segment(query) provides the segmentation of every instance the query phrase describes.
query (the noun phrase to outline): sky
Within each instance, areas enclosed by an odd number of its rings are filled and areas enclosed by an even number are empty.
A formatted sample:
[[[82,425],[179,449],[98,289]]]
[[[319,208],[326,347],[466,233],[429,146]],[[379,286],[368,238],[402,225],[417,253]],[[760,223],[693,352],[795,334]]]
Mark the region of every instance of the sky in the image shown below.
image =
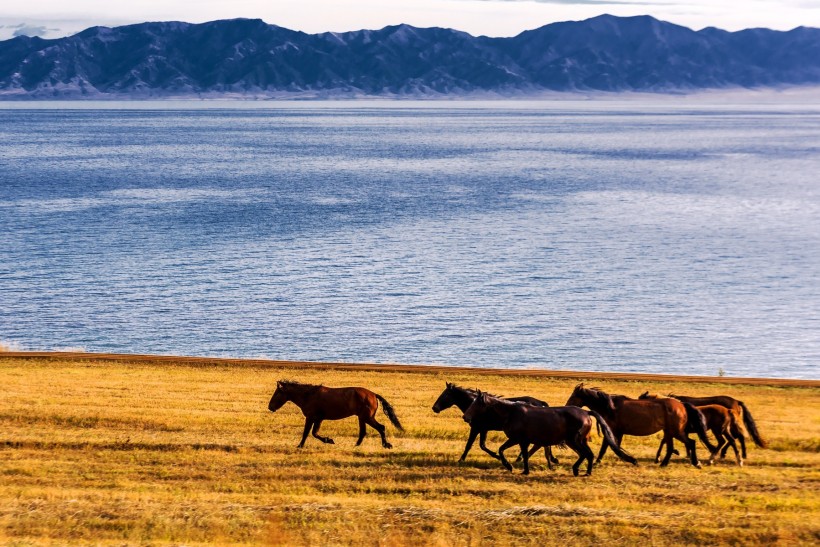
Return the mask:
[[[420,27],[435,26],[458,29],[474,35],[509,36],[556,21],[580,20],[606,13],[622,16],[646,14],[698,30],[710,26],[731,30],[759,27],[787,30],[801,25],[820,27],[820,0],[488,0],[143,0],[127,3],[108,0],[20,0],[0,2],[0,40],[23,34],[53,38],[69,35],[95,25],[113,26],[143,22],[176,20],[195,23],[228,18],[260,18],[268,23],[311,33],[381,28],[388,25],[406,23]]]

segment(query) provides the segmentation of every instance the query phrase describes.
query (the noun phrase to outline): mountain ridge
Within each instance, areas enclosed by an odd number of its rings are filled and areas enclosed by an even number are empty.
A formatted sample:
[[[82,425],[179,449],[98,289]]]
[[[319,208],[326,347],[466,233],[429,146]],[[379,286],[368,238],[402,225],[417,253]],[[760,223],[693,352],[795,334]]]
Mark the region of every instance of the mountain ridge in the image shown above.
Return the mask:
[[[516,96],[549,92],[682,92],[710,89],[784,87],[820,84],[820,29],[800,26],[786,32],[755,28],[732,32],[710,27],[697,31],[647,16],[623,17],[604,15],[585,20],[553,23],[508,38],[476,37],[461,31],[436,27],[420,28],[404,24],[377,29],[309,34],[266,23],[260,19],[233,19],[194,24],[177,21],[141,23],[117,27],[91,27],[71,36],[50,40],[22,36],[0,42],[0,99],[143,98],[218,96],[272,97],[285,95],[327,97],[388,96],[392,97],[493,96]]]

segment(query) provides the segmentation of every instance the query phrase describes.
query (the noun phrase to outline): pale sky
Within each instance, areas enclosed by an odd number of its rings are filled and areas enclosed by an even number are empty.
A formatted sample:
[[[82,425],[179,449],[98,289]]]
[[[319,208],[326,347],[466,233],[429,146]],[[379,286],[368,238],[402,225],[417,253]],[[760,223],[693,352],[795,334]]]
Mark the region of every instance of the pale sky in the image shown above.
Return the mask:
[[[584,19],[605,13],[624,16],[646,14],[698,30],[711,25],[731,31],[761,26],[785,31],[800,25],[820,27],[820,0],[574,0],[141,0],[127,4],[110,0],[3,0],[0,4],[0,40],[21,34],[54,38],[72,34],[94,25],[114,26],[149,21],[177,20],[195,23],[228,18],[260,18],[269,23],[309,33],[381,28],[388,25],[406,23],[420,27],[435,26],[458,29],[474,35],[509,36],[553,22]]]

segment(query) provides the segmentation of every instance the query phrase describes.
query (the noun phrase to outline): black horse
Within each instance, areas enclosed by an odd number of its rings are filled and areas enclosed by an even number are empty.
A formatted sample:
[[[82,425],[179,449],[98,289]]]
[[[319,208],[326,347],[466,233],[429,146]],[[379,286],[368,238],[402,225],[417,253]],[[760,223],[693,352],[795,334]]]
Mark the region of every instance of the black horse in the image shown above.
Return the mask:
[[[596,411],[587,411],[575,406],[554,407],[548,408],[516,403],[504,400],[479,392],[473,403],[464,414],[464,420],[471,424],[488,413],[502,417],[504,422],[503,430],[509,439],[499,448],[499,458],[506,469],[512,472],[512,467],[504,456],[503,451],[514,445],[519,445],[524,459],[524,475],[529,474],[529,457],[527,450],[531,443],[536,447],[558,445],[566,445],[578,454],[580,458],[572,465],[573,475],[578,476],[581,463],[587,461],[586,475],[591,475],[594,455],[588,443],[588,439],[592,424],[591,416],[595,417],[604,437],[603,444],[610,447],[618,457],[634,465],[638,462],[619,447],[611,430],[604,419]]]
[[[502,431],[504,423],[501,417],[491,413],[487,413],[479,419],[474,420],[471,424],[469,436],[460,461],[465,461],[468,454],[472,447],[478,435],[480,448],[495,459],[500,459],[498,454],[485,446],[488,431]],[[452,383],[447,382],[445,388],[433,405],[432,410],[437,414],[453,406],[458,407],[463,414],[473,402],[478,394],[477,390],[460,387]],[[528,396],[508,398],[501,398],[512,402],[525,403],[537,407],[549,407],[547,402]],[[553,462],[557,464],[558,460],[552,456],[551,451],[546,446],[545,453],[550,469]],[[528,456],[532,455],[539,447],[534,447]]]

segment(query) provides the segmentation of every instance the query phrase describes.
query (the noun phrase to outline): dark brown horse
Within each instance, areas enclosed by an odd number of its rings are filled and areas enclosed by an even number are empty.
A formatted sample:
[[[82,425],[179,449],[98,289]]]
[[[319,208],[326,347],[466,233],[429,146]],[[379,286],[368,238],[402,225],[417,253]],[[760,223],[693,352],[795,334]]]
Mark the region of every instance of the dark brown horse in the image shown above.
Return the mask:
[[[544,408],[525,404],[507,401],[480,392],[464,415],[464,420],[470,424],[490,412],[501,417],[504,423],[503,430],[509,439],[499,447],[499,458],[506,469],[512,472],[512,466],[504,456],[504,451],[511,446],[519,445],[524,461],[524,475],[529,474],[529,459],[528,448],[531,443],[537,448],[543,446],[566,445],[578,454],[580,458],[572,465],[573,475],[578,476],[579,468],[583,461],[588,460],[586,475],[591,475],[594,455],[588,443],[588,438],[592,425],[590,414],[596,418],[604,437],[604,444],[612,446],[613,451],[623,460],[636,465],[637,461],[618,447],[612,432],[600,415],[594,411],[587,411],[574,406]]]
[[[743,402],[728,396],[694,397],[670,394],[669,397],[698,406],[716,404],[724,407],[730,410],[734,416],[734,425],[731,431],[732,436],[738,440],[741,446],[742,456],[745,460],[747,456],[745,437],[743,429],[740,425],[742,421],[757,447],[766,448],[766,442],[762,437],[759,431],[750,411]],[[729,447],[725,445],[721,453],[721,457],[724,458]]]
[[[734,451],[738,465],[743,467],[743,460],[738,451],[732,431],[738,427],[735,418],[734,413],[726,407],[719,405],[701,405],[696,407],[704,417],[706,421],[706,428],[712,432],[718,443],[717,447],[707,446],[711,453],[709,464],[713,464],[716,456],[723,448],[731,447]],[[647,391],[639,396],[639,399],[657,399],[658,395],[650,395]],[[659,461],[661,452],[663,447],[663,442],[660,443],[655,459],[656,463]],[[688,432],[693,432],[690,425],[687,429]]]
[[[481,449],[495,459],[500,459],[498,455],[485,446],[488,431],[502,431],[503,423],[499,417],[493,414],[486,414],[483,418],[475,420],[470,423],[470,431],[464,451],[459,461],[464,462],[477,436],[479,440],[479,445]],[[447,382],[445,388],[435,402],[431,410],[437,414],[453,406],[457,407],[463,414],[473,402],[478,394],[477,390],[466,388]],[[539,407],[549,407],[547,402],[528,396],[501,399],[516,402],[520,402]],[[551,454],[549,447],[545,447],[545,455],[550,466],[559,462]],[[536,448],[528,455],[532,456]]]
[[[318,432],[323,420],[337,420],[357,415],[359,422],[359,435],[356,446],[362,444],[366,431],[366,425],[370,425],[380,434],[384,448],[393,448],[385,436],[385,426],[376,421],[375,416],[380,401],[384,412],[394,426],[403,431],[403,428],[398,419],[392,406],[381,396],[361,387],[330,388],[320,385],[303,384],[298,382],[282,380],[277,383],[277,387],[268,405],[270,411],[275,412],[290,400],[299,407],[306,419],[302,438],[298,447],[302,448],[311,429],[314,437],[327,444],[335,444],[331,438],[319,436]]]
[[[638,400],[623,396],[612,396],[596,388],[585,388],[582,383],[577,385],[568,400],[566,405],[586,406],[602,415],[614,433],[618,447],[624,435],[647,436],[662,431],[664,435],[663,440],[667,447],[667,453],[660,466],[667,466],[674,450],[673,445],[674,439],[680,440],[686,448],[693,466],[701,468],[696,453],[696,443],[687,436],[687,427],[691,414],[695,419],[690,421],[698,424],[696,432],[703,442],[709,445],[706,435],[704,417],[691,405],[687,405],[674,399]],[[603,443],[595,463],[600,462],[610,444]]]

